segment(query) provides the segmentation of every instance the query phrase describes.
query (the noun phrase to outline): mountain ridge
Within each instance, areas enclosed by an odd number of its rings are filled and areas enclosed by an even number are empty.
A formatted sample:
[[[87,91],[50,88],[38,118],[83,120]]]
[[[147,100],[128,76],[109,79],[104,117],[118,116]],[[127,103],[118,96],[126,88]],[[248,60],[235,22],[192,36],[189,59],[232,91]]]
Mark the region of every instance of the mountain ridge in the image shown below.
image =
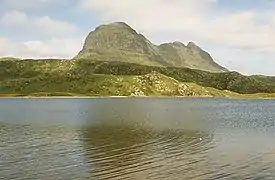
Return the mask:
[[[171,43],[165,43],[158,45],[154,44],[143,35],[139,33],[130,26],[124,22],[115,22],[108,24],[100,25],[90,32],[86,38],[82,49],[74,59],[88,59],[104,61],[118,61],[134,63],[153,66],[174,67],[184,67],[213,72],[227,72],[228,70],[215,62],[209,53],[205,51],[193,42],[190,42],[186,45],[178,41]]]

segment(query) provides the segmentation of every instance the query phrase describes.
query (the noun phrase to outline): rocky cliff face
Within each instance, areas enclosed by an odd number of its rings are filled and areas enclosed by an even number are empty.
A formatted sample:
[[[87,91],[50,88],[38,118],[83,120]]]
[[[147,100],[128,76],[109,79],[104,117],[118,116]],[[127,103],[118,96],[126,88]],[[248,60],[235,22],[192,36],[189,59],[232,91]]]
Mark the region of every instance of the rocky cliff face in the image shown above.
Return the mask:
[[[99,26],[94,31],[90,32],[85,41],[83,48],[75,59],[87,59],[105,61],[118,61],[142,64],[144,65],[157,66],[185,67],[207,71],[216,72],[228,71],[216,63],[209,54],[193,43],[191,41],[186,47],[182,42],[167,43],[157,46],[152,43],[141,34],[138,33],[128,25],[122,22],[113,23]]]
[[[98,27],[87,36],[82,52],[84,53],[87,52],[101,52],[103,53],[107,51],[125,51],[129,52],[145,54],[149,54],[150,52],[150,42],[147,42],[146,38],[140,34],[139,34],[129,26],[127,24],[120,22],[116,22],[118,23],[114,23],[106,25],[102,25]]]

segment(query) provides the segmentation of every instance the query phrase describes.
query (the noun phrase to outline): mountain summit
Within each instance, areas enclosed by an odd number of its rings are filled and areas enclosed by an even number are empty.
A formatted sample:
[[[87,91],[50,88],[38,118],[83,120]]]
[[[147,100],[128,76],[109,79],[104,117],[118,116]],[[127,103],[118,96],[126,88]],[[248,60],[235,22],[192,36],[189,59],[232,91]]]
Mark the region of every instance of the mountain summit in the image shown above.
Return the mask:
[[[193,42],[189,42],[187,46],[180,42],[166,43],[159,45],[155,45],[149,41],[146,37],[136,31],[127,24],[123,22],[112,23],[98,26],[94,31],[90,32],[85,41],[83,48],[75,58],[76,59],[87,59],[103,61],[117,61],[135,63],[145,65],[153,66],[176,67],[184,67],[213,72],[223,72],[228,70],[216,63],[215,63],[210,54],[203,50]]]

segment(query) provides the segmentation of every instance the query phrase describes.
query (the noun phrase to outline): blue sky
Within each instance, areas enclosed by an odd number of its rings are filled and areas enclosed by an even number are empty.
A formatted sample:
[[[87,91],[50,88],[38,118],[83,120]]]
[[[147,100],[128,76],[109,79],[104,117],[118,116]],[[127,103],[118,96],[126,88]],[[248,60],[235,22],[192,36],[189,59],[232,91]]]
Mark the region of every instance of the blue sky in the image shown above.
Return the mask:
[[[24,58],[71,58],[78,53],[81,48],[86,35],[97,26],[101,24],[117,21],[124,21],[143,34],[154,43],[159,44],[165,42],[181,41],[186,44],[190,41],[194,42],[199,46],[208,51],[217,62],[231,70],[235,70],[245,74],[258,74],[275,75],[275,4],[273,0],[148,0],[115,0],[117,1],[106,0],[0,0],[0,56],[14,56]]]

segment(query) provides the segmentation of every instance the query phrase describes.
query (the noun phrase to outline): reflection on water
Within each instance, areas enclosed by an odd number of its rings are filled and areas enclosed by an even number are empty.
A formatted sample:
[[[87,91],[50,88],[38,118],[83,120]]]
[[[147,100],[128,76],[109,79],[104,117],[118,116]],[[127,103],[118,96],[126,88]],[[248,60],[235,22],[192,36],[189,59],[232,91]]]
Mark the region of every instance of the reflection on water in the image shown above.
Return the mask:
[[[197,174],[198,175],[202,173],[205,166],[202,165],[206,162],[199,161],[199,158],[207,160],[207,149],[210,148],[208,143],[210,140],[208,136],[199,132],[191,131],[176,131],[172,130],[162,131],[155,131],[152,129],[138,129],[138,128],[125,125],[119,126],[104,126],[92,126],[87,129],[83,135],[83,138],[86,152],[92,166],[91,174],[95,177],[99,179],[158,179],[162,178],[167,179],[183,178],[184,177],[189,178]]]
[[[0,179],[24,179],[33,180],[40,179],[44,180],[67,179],[100,179],[131,179],[163,179],[167,180],[182,179],[208,180],[219,179],[275,179],[275,146],[274,142],[275,132],[274,124],[275,118],[275,112],[274,101],[191,99],[130,99],[126,100],[118,99],[106,99],[38,100],[21,100],[0,101]],[[39,123],[33,121],[37,118]],[[14,108],[18,110],[14,114]]]

